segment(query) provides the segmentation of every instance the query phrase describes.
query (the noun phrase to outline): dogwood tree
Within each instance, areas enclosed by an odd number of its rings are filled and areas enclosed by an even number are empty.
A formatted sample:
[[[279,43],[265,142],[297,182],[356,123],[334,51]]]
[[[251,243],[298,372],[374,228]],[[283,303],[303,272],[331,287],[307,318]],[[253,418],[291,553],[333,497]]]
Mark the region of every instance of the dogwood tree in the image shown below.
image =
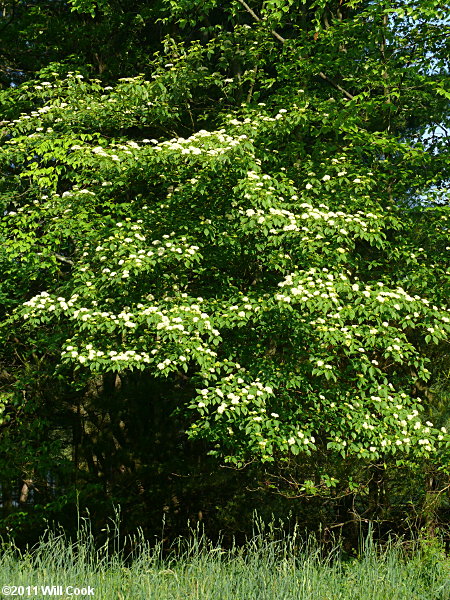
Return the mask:
[[[429,459],[448,464],[449,439],[444,413],[434,411],[432,389],[446,363],[450,318],[448,303],[448,150],[445,146],[448,67],[443,37],[425,37],[447,25],[442,2],[423,2],[266,2],[260,7],[240,0],[224,3],[165,2],[161,20],[177,28],[178,34],[165,40],[159,54],[152,56],[149,74],[133,74],[109,85],[86,74],[51,66],[19,86],[1,91],[9,113],[2,124],[3,215],[1,221],[4,316],[3,333],[10,347],[18,344],[51,362],[55,373],[75,372],[87,379],[96,374],[142,372],[172,385],[182,376],[193,388],[183,408],[189,416],[188,436],[209,441],[210,452],[239,467],[248,460],[272,463],[327,459],[327,465],[317,468],[308,490],[336,484],[332,465],[344,461],[368,464],[392,460],[411,464]],[[72,2],[74,10],[102,14],[110,4]],[[20,383],[24,370],[18,367],[14,376]],[[220,8],[222,25],[213,24]],[[435,64],[427,68],[431,51]]]

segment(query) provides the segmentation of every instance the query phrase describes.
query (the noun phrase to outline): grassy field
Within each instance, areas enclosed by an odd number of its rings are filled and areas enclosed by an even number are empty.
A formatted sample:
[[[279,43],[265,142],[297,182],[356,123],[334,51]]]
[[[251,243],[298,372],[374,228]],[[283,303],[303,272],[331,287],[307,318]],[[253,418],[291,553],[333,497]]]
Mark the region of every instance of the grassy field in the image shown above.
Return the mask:
[[[372,600],[450,600],[450,560],[433,544],[424,544],[415,551],[406,553],[400,542],[392,544],[377,552],[372,544],[366,542],[358,558],[343,560],[338,547],[325,558],[313,544],[301,544],[295,535],[276,541],[270,531],[257,534],[243,547],[225,551],[218,545],[211,544],[200,534],[194,534],[189,541],[181,541],[169,552],[159,544],[150,544],[137,537],[128,541],[128,547],[134,548],[126,554],[117,547],[118,536],[114,535],[100,548],[94,548],[92,537],[85,528],[76,541],[69,541],[64,535],[48,534],[35,548],[20,552],[10,543],[3,542],[0,563],[0,585],[25,586],[16,590],[16,596],[39,599],[48,598],[50,594],[42,592],[41,586],[59,586],[57,598],[74,598],[65,591],[66,586],[95,588],[93,594],[76,596],[104,600]],[[4,592],[0,598],[15,597]]]

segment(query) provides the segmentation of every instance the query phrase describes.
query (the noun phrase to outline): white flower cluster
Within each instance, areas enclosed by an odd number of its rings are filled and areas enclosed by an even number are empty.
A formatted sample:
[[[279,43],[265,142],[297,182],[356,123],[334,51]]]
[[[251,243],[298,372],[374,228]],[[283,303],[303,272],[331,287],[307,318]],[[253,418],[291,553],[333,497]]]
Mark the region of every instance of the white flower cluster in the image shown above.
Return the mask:
[[[281,108],[276,115],[272,117],[260,111],[252,115],[252,118],[246,117],[241,120],[238,119],[231,114],[227,114],[228,124],[237,127],[248,127],[255,131],[257,131],[263,124],[270,123],[276,123],[281,120],[285,120],[289,115],[287,109]],[[303,111],[303,107],[299,108],[294,103],[293,107],[294,111],[298,110]],[[266,103],[259,103],[259,106],[264,107]]]
[[[269,233],[274,234],[281,232],[303,232],[310,233],[311,229],[305,226],[305,221],[310,221],[310,225],[321,221],[328,226],[332,226],[342,235],[347,236],[351,232],[358,237],[362,234],[369,232],[373,234],[380,231],[381,223],[380,217],[372,213],[364,213],[360,211],[350,215],[340,211],[330,211],[326,205],[320,204],[317,208],[308,203],[304,202],[299,206],[305,210],[300,214],[293,213],[285,208],[273,206],[267,211],[260,208],[251,208],[247,209],[239,208],[239,212],[243,217],[247,217],[244,222],[252,223],[255,227],[264,223],[269,228]],[[247,191],[247,196],[257,201],[258,196],[252,197]],[[260,177],[255,173],[253,178]],[[306,236],[303,240],[309,240]],[[295,197],[290,200],[295,201]]]
[[[306,302],[317,297],[330,300],[334,303],[339,303],[338,291],[335,282],[341,280],[348,281],[346,276],[342,274],[324,273],[320,273],[317,269],[313,268],[305,272],[292,273],[286,276],[285,279],[279,282],[278,286],[282,288],[286,288],[289,294],[281,293],[275,295],[276,300],[287,303],[294,301],[299,302]]]
[[[310,433],[306,433],[300,430],[296,430],[290,438],[286,440],[288,445],[291,446],[295,444],[307,446],[315,443],[315,437]]]
[[[75,294],[68,300],[62,297],[53,298],[48,292],[43,291],[24,303],[22,305],[28,309],[24,311],[23,316],[26,319],[37,315],[41,312],[53,312],[59,309],[66,310],[74,306],[79,296]]]
[[[55,107],[51,105],[45,105],[29,113],[29,114],[25,113],[21,113],[20,117],[9,122],[4,124],[14,124],[18,125],[32,118],[40,117],[52,111]],[[55,108],[68,106],[64,103],[63,105],[59,104],[60,105]]]
[[[158,307],[148,307],[138,304],[137,308],[141,310],[141,316],[147,317],[152,316],[156,325],[156,330],[161,331],[175,331],[186,334],[191,337],[195,337],[200,338],[202,332],[208,331],[211,337],[219,337],[220,333],[213,325],[210,315],[204,312],[198,304],[184,305],[178,305],[169,309],[162,309]],[[212,357],[217,355],[211,351]],[[175,312],[175,317],[170,314]]]
[[[365,453],[373,453],[377,455],[392,446],[400,448],[405,452],[409,452],[413,446],[418,446],[426,452],[431,452],[435,450],[435,439],[442,441],[447,432],[444,427],[439,430],[433,429],[434,425],[430,420],[423,424],[419,419],[419,410],[412,407],[420,405],[421,398],[412,398],[407,392],[395,391],[392,383],[376,386],[368,397],[364,394],[357,399],[352,391],[352,401],[348,402],[341,398],[336,402],[332,402],[329,406],[339,411],[342,419],[346,422],[352,421],[360,435],[354,443],[361,446],[358,452]],[[343,441],[344,433],[333,438],[343,449],[348,443]],[[384,413],[386,418],[381,424],[379,417],[380,412]],[[345,396],[351,397],[348,391]],[[325,396],[319,395],[324,400]],[[422,437],[428,434],[428,438]]]
[[[141,233],[133,231],[129,233],[124,232],[108,238],[103,245],[96,248],[95,252],[100,254],[99,261],[111,263],[110,256],[106,253],[108,242],[114,243],[120,240],[122,257],[117,261],[117,265],[112,267],[103,267],[102,272],[110,278],[120,278],[125,279],[130,276],[130,270],[140,271],[153,267],[165,257],[182,261],[186,264],[191,264],[193,260],[199,260],[199,246],[189,243],[186,237],[182,236],[178,239],[174,239],[175,233],[164,235],[162,240],[155,239],[151,243],[152,249],[148,249],[148,243],[144,249],[139,242],[146,242],[145,236]],[[142,229],[139,225],[132,225],[131,230]],[[128,246],[132,251],[128,254],[123,253]],[[116,227],[120,228],[122,224],[118,223]]]
[[[75,293],[68,301],[64,297],[53,298],[48,292],[43,292],[24,304],[24,318],[37,317],[42,313],[63,314],[68,318],[88,325],[89,335],[99,339],[109,340],[113,331],[124,332],[128,329],[135,329],[143,325],[153,331],[152,335],[140,333],[137,338],[143,346],[158,344],[150,353],[141,349],[107,350],[95,348],[91,344],[79,348],[73,346],[73,339],[62,353],[62,358],[76,361],[82,364],[107,366],[110,362],[121,362],[124,368],[137,367],[142,368],[144,364],[155,363],[158,369],[165,373],[191,361],[197,362],[201,368],[214,371],[213,364],[218,354],[209,346],[212,339],[220,339],[220,331],[213,327],[212,319],[200,306],[201,298],[195,303],[164,308],[139,304],[133,309],[126,308],[117,314],[107,310],[101,310],[96,307],[78,306],[85,300]],[[164,339],[174,342],[178,350],[178,356],[173,355],[173,347],[169,348],[170,358],[162,356],[165,351],[163,343]],[[80,332],[84,326],[79,326]],[[202,339],[206,337],[207,343]]]
[[[127,368],[128,367],[140,362],[147,363],[152,363],[152,357],[146,352],[129,349],[119,352],[113,350],[109,351],[106,351],[95,349],[92,344],[87,344],[87,345],[78,349],[72,345],[68,345],[62,350],[61,354],[62,358],[68,358],[77,360],[79,363],[84,364],[88,362],[98,361],[103,364],[109,361],[126,363]]]
[[[383,282],[379,282],[375,285],[363,285],[358,282],[352,284],[345,273],[333,273],[325,268],[321,271],[313,267],[308,271],[301,271],[287,275],[284,280],[278,283],[279,287],[286,288],[286,292],[275,295],[277,300],[286,303],[305,302],[315,298],[327,299],[338,305],[340,295],[345,295],[342,299],[343,305],[348,295],[358,296],[366,302],[384,303],[389,300],[389,311],[393,308],[397,311],[409,311],[412,315],[405,315],[405,319],[417,318],[426,314],[435,316],[434,326],[426,328],[431,333],[442,336],[445,332],[450,330],[449,324],[450,320],[446,315],[450,313],[450,309],[443,307],[431,306],[428,300],[417,295],[412,296],[399,286],[393,290],[385,290]],[[337,311],[342,311],[345,306],[341,306]],[[327,316],[334,317],[330,312]]]
[[[199,155],[216,156],[221,155],[233,149],[241,144],[243,140],[248,140],[248,136],[245,134],[235,137],[228,135],[225,129],[221,129],[217,131],[212,131],[200,130],[188,138],[174,138],[168,141],[164,141],[154,146],[155,151],[169,150],[178,152],[182,155]]]
[[[239,299],[240,303],[238,304],[230,304],[230,302],[223,302],[221,306],[217,306],[216,310],[218,315],[227,320],[228,325],[234,325],[241,326],[245,324],[253,317],[262,311],[264,308],[261,304],[263,299],[268,300],[271,296],[267,295],[265,296],[256,296],[251,299],[247,296],[243,296]]]
[[[147,139],[141,140],[141,144],[135,141],[131,141],[124,144],[111,144],[106,148],[100,145],[92,147],[87,144],[84,145],[76,144],[72,146],[72,150],[82,151],[86,153],[90,153],[96,156],[108,159],[114,162],[119,162],[127,156],[133,156],[138,159],[139,154],[143,152],[147,155],[166,151],[175,152],[181,156],[186,155],[191,155],[196,156],[201,155],[213,157],[222,155],[231,150],[235,149],[245,140],[251,141],[246,134],[235,136],[227,134],[225,129],[214,131],[200,130],[188,138],[175,138],[166,141],[150,140]]]
[[[98,330],[105,330],[104,324],[108,322],[130,328],[135,328],[141,324],[150,325],[150,317],[157,332],[176,332],[179,340],[181,334],[188,338],[200,340],[205,333],[210,339],[220,337],[220,331],[214,327],[210,316],[202,310],[198,304],[176,306],[166,309],[156,306],[146,306],[142,304],[138,304],[133,312],[129,310],[124,310],[117,314],[107,310],[99,310],[98,308],[76,307],[80,295],[74,295],[67,301],[61,297],[54,299],[45,291],[23,304],[29,309],[23,317],[37,316],[42,311],[54,311],[59,308],[65,311],[68,317],[75,320],[95,322]],[[207,347],[196,347],[199,352],[203,352],[215,357],[216,353]],[[108,326],[106,330],[111,330]]]
[[[197,406],[202,408],[208,405],[218,405],[217,411],[220,415],[227,409],[232,411],[238,406],[255,405],[259,412],[265,413],[265,399],[275,394],[272,386],[262,383],[259,378],[251,381],[244,381],[245,371],[239,364],[225,360],[224,363],[228,367],[234,366],[237,370],[237,373],[232,373],[222,378],[219,385],[214,387],[197,390],[200,396],[200,402]]]

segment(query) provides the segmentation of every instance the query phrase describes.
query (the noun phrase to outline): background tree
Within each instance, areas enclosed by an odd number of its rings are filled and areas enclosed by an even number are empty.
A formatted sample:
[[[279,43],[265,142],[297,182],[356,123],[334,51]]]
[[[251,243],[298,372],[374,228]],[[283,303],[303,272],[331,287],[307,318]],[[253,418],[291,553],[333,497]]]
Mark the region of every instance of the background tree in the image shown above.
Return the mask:
[[[4,305],[4,455],[12,476],[27,482],[55,513],[79,491],[106,504],[118,500],[139,523],[150,503],[169,513],[174,524],[200,512],[223,517],[226,507],[243,501],[232,488],[224,503],[216,501],[237,471],[231,469],[212,475],[218,462],[243,470],[242,479],[260,495],[273,490],[302,499],[296,511],[315,503],[314,519],[330,527],[337,519],[388,522],[405,514],[405,503],[412,501],[431,531],[437,518],[429,503],[448,483],[447,387],[449,314],[448,297],[448,41],[441,31],[448,26],[443,2],[280,2],[142,2],[129,12],[111,2],[47,3],[45,38],[30,39],[42,3],[5,7],[5,32],[26,27],[22,53],[4,61],[2,173],[2,298]],[[58,44],[47,60],[38,49],[63,29],[79,37],[85,31],[76,57]],[[63,496],[41,491],[49,471],[57,474]],[[12,445],[25,441],[11,468]]]

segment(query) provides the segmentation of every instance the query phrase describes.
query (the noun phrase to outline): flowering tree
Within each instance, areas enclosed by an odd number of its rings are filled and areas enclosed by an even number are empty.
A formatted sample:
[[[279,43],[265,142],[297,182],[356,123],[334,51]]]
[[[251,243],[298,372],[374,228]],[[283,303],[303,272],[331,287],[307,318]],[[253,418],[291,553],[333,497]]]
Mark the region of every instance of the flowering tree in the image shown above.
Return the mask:
[[[184,406],[189,437],[208,441],[210,452],[239,467],[249,460],[280,464],[310,464],[299,485],[311,493],[337,484],[336,465],[367,465],[392,461],[403,464],[437,460],[446,468],[450,444],[444,411],[435,408],[432,386],[442,379],[450,328],[448,252],[448,163],[444,140],[448,74],[443,41],[433,45],[436,67],[430,75],[425,66],[430,49],[422,36],[443,15],[440,3],[334,3],[267,2],[257,9],[240,0],[225,5],[222,30],[212,24],[218,2],[199,3],[195,19],[191,18],[192,2],[166,2],[161,19],[179,30],[152,59],[149,75],[130,76],[108,85],[90,76],[52,66],[39,72],[34,79],[2,92],[9,113],[2,125],[3,214],[1,223],[4,315],[3,331],[10,348],[15,344],[45,359],[54,374],[88,380],[96,374],[142,372],[173,386],[182,377],[192,389]],[[101,14],[110,4],[72,2],[74,9]],[[14,374],[20,397],[24,398],[24,370],[17,365]],[[412,57],[409,38],[422,41],[421,49]],[[199,41],[182,39],[187,27],[199,34]]]

